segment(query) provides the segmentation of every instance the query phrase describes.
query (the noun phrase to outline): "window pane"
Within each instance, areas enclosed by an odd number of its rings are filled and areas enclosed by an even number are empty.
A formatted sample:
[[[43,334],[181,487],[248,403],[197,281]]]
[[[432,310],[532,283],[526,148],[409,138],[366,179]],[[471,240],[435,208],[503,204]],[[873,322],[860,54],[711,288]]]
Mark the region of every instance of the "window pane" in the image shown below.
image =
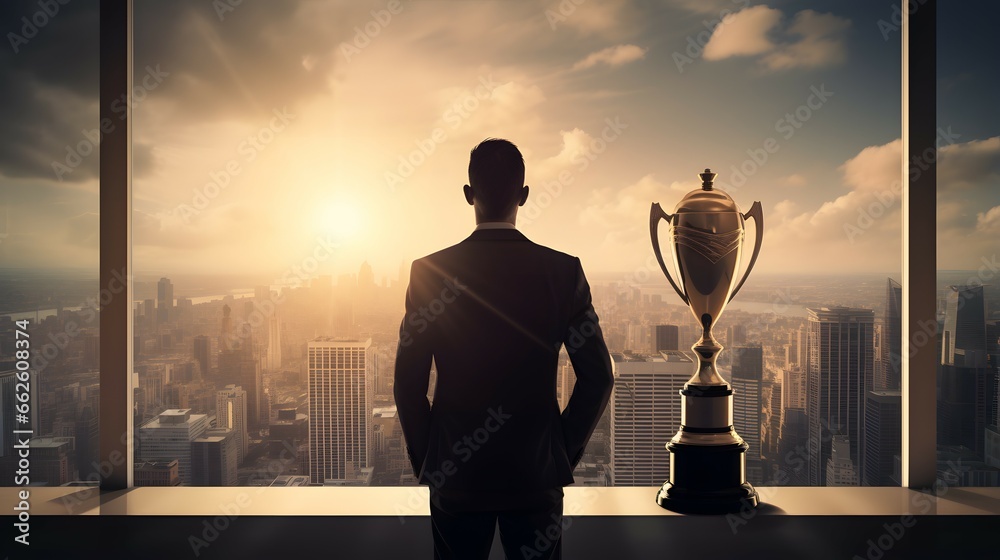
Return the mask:
[[[54,4],[45,10],[35,2],[4,3],[1,11],[7,42],[0,51],[0,119],[5,133],[0,141],[0,486],[96,485],[100,480],[98,435],[100,346],[99,285],[99,126],[98,7],[96,3]],[[20,457],[25,444],[29,457]]]
[[[947,486],[995,486],[1000,484],[1000,432],[997,427],[998,367],[1000,360],[1000,290],[996,279],[1000,254],[1000,192],[996,187],[1000,172],[1000,112],[987,91],[1000,85],[1000,71],[993,65],[975,64],[976,53],[996,51],[1000,42],[987,23],[991,17],[1000,15],[997,7],[945,2],[938,5],[938,107],[937,114],[939,157],[937,171],[938,197],[938,372],[937,411],[938,483]]]
[[[518,213],[517,228],[534,241],[581,257],[620,382],[575,475],[578,484],[658,486],[670,470],[664,445],[680,427],[679,387],[692,375],[697,324],[663,277],[652,255],[648,227],[651,202],[671,211],[707,166],[717,172],[716,187],[730,194],[744,213],[760,200],[766,225],[760,260],[714,330],[723,346],[719,370],[736,387],[736,428],[750,444],[748,471],[755,485],[894,484],[891,469],[899,448],[898,283],[900,276],[899,31],[868,24],[891,15],[875,6],[837,6],[834,12],[815,12],[804,1],[773,8],[734,1],[711,3],[470,3],[320,2],[244,3],[232,8],[204,2],[136,3],[135,129],[136,415],[140,466],[152,480],[197,484],[291,484],[295,475],[308,484],[415,484],[394,410],[392,373],[410,261],[464,239],[475,219],[462,195],[470,149],[487,136],[511,138],[524,152],[530,196]],[[555,381],[561,407],[570,399],[575,375],[564,354]],[[748,229],[743,264],[747,266],[756,224]]]

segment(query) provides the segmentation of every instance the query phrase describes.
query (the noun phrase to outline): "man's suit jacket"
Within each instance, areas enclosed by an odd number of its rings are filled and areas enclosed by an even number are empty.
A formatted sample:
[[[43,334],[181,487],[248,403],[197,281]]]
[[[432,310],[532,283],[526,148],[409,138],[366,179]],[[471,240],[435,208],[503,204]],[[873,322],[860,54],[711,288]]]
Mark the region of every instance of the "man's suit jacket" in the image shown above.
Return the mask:
[[[399,418],[414,473],[438,495],[482,510],[526,507],[533,496],[573,483],[572,473],[610,397],[613,381],[611,361],[592,303],[590,289],[578,258],[535,244],[515,229],[479,229],[460,243],[413,262],[395,364],[394,392]],[[565,344],[577,377],[570,401],[560,414],[556,393],[558,357],[561,345]],[[431,405],[426,398],[432,358],[437,374]]]

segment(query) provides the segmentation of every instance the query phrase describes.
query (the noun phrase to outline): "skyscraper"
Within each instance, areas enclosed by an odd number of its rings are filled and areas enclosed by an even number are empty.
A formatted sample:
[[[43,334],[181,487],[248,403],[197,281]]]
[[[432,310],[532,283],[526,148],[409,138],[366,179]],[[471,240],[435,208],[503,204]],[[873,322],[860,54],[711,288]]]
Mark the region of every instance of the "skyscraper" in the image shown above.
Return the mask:
[[[680,427],[681,400],[678,393],[695,371],[696,365],[687,354],[677,351],[669,351],[655,357],[626,359],[621,354],[614,354],[615,382],[611,403],[611,444],[613,484],[617,486],[659,486],[669,478],[670,458],[665,445],[676,433]]]
[[[809,485],[826,485],[827,466],[831,455],[831,441],[834,434],[846,437],[850,461],[855,466],[860,465],[860,451],[862,447],[864,419],[864,395],[871,389],[873,381],[873,336],[874,314],[872,310],[842,307],[808,308],[807,367],[807,412],[810,440],[819,444],[809,445]],[[840,454],[838,468],[844,465],[845,456]]]
[[[747,336],[746,326],[740,324],[734,324],[729,327],[727,331],[727,347],[732,347],[746,344]]]
[[[901,454],[901,393],[897,391],[872,391],[867,393],[865,409],[865,433],[861,483],[866,486],[886,486],[897,485],[901,482],[892,480],[894,465],[894,457]]]
[[[238,482],[238,465],[237,461],[238,447],[236,440],[236,434],[230,428],[210,428],[200,437],[194,439],[191,443],[191,486],[236,486]]]
[[[205,335],[199,335],[194,337],[193,342],[193,357],[199,368],[200,380],[206,380],[210,378],[210,357],[211,349],[210,338]]]
[[[806,409],[806,376],[802,368],[798,366],[794,366],[785,368],[782,373],[782,409],[795,408]]]
[[[655,352],[668,351],[674,351],[679,350],[679,331],[677,325],[656,325],[656,337]]]
[[[157,288],[157,318],[160,323],[166,323],[172,319],[171,313],[173,306],[173,301],[174,297],[173,286],[171,282],[168,278],[164,277],[158,281]]]
[[[942,364],[972,367],[985,365],[987,348],[986,341],[985,298],[982,285],[978,286],[950,286],[950,291],[946,297],[946,308],[942,339]]]
[[[282,366],[282,351],[281,346],[282,342],[281,331],[281,323],[275,310],[268,319],[268,324],[267,333],[268,337],[267,344],[267,369],[272,372],[280,370]]]
[[[237,451],[236,457],[237,465],[242,464],[247,453],[249,440],[248,436],[247,399],[246,392],[239,386],[230,383],[223,389],[216,392],[216,424],[218,428],[232,429]]]
[[[855,464],[850,455],[850,444],[848,438],[842,435],[834,435],[831,444],[831,451],[826,463],[825,486],[858,486],[858,481],[857,470]]]
[[[902,337],[901,308],[902,292],[900,284],[889,278],[887,282],[886,294],[878,344],[879,351],[876,357],[878,364],[875,371],[876,377],[874,386],[876,390],[898,391],[901,386],[901,357]]]
[[[761,426],[763,405],[761,400],[763,375],[763,349],[759,344],[752,346],[738,346],[730,349],[732,360],[730,381],[734,392],[733,401],[734,426],[737,432],[750,446],[746,454],[746,465],[747,481],[756,485],[763,485],[763,473],[761,459]]]
[[[166,461],[177,460],[179,477],[184,485],[192,485],[191,456],[191,442],[203,435],[208,428],[208,419],[206,414],[191,414],[191,409],[167,409],[138,428],[138,449],[136,461]]]
[[[375,353],[370,339],[363,340],[321,337],[308,342],[308,396],[310,408],[309,429],[309,470],[312,483],[322,485],[328,480],[347,479],[349,474],[372,466],[370,451],[373,430],[371,416],[373,404],[375,365]]]

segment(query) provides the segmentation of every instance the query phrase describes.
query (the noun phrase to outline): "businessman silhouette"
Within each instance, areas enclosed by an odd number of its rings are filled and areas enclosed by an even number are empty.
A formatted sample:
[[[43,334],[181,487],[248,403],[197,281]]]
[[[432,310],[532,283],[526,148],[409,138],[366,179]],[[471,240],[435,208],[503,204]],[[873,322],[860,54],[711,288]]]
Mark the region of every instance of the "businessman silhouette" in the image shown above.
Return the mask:
[[[579,259],[531,242],[515,228],[517,209],[526,202],[530,188],[524,185],[524,161],[516,145],[501,139],[487,139],[471,150],[468,185],[463,186],[465,198],[474,208],[477,227],[464,241],[413,262],[396,358],[394,389],[399,418],[414,473],[422,484],[429,485],[435,558],[487,559],[497,522],[506,558],[561,558],[563,487],[574,482],[572,473],[610,397],[613,381],[611,361],[591,300],[590,289]],[[565,344],[577,377],[567,408],[560,412],[555,391],[559,349]],[[437,378],[431,404],[426,397],[432,360],[436,366]]]

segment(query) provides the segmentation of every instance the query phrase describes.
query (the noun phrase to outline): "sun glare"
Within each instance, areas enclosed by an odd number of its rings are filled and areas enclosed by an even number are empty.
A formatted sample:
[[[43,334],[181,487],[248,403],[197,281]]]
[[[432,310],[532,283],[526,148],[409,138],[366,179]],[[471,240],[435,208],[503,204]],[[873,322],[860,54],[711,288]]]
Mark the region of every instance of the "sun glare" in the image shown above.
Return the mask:
[[[319,210],[317,214],[317,226],[320,231],[341,240],[346,240],[356,237],[362,229],[363,223],[362,213],[357,205],[349,201],[338,200],[319,205]]]

